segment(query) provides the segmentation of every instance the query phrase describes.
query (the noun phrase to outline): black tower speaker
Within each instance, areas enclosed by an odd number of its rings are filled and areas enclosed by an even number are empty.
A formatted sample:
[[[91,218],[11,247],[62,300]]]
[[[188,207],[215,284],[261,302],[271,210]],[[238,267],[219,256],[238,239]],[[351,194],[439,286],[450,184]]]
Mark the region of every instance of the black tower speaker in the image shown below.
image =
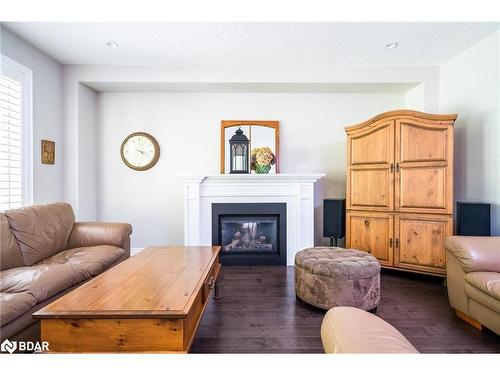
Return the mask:
[[[330,237],[330,246],[337,246],[337,239],[343,238],[345,235],[346,201],[345,199],[325,199],[323,206],[323,237]]]
[[[471,203],[457,202],[457,234],[465,236],[491,236],[491,218],[490,214],[491,208],[490,204],[484,203]]]

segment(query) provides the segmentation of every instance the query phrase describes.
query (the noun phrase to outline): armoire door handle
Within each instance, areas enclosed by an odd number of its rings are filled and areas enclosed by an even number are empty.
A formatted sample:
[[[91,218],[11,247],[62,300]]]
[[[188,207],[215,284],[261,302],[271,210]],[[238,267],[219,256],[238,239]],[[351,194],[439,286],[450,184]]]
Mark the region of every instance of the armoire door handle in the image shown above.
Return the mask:
[[[395,247],[398,248],[399,246],[399,239],[395,239]]]
[[[400,171],[400,167],[399,163],[396,163],[396,172],[399,172]]]
[[[390,173],[393,173],[394,171],[394,163],[391,163],[390,166]]]
[[[390,238],[389,243],[389,247],[392,248],[393,244],[393,240],[394,239]]]

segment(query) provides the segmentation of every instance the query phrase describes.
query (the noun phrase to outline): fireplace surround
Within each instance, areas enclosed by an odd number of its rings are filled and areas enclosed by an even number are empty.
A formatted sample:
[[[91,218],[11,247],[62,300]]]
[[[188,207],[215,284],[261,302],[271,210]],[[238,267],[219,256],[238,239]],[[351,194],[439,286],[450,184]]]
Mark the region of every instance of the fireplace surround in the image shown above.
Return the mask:
[[[304,248],[314,246],[314,183],[325,174],[289,174],[282,173],[278,174],[230,174],[191,176],[183,176],[184,188],[184,246],[203,246],[212,245],[212,203],[283,203],[286,207],[286,265],[293,265],[295,253]]]
[[[226,265],[286,265],[286,203],[212,203],[212,245],[221,245],[221,264]]]

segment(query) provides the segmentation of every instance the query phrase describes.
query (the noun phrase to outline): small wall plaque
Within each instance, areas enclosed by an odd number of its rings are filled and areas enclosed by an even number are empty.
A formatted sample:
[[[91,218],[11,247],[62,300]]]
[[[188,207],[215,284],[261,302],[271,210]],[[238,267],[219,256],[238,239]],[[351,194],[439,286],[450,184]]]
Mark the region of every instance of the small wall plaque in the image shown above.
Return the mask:
[[[41,143],[41,158],[42,164],[55,164],[55,142],[47,140],[42,140]]]

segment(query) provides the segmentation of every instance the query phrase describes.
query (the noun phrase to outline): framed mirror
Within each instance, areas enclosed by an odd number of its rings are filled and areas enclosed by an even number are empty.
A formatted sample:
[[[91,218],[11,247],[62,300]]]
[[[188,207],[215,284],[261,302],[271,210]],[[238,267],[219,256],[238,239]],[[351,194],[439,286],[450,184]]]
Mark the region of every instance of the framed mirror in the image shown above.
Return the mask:
[[[250,151],[251,156],[249,162],[251,165],[249,167],[250,173],[279,173],[279,121],[241,120],[221,120],[221,147],[220,174],[229,174],[231,162],[230,145],[229,141],[235,134],[238,129],[242,130],[244,135],[249,139]],[[270,164],[268,165],[260,165],[256,162],[257,158],[263,164]]]

